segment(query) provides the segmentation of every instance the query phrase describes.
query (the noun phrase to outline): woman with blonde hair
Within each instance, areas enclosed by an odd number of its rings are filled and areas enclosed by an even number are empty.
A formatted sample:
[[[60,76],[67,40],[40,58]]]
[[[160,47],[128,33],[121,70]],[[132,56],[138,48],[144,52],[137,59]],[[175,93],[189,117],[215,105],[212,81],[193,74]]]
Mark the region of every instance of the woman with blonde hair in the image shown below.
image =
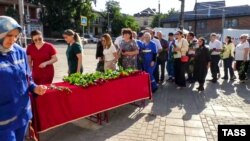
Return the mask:
[[[68,74],[70,75],[74,73],[81,73],[83,72],[82,61],[82,44],[80,36],[79,37],[78,33],[77,33],[70,29],[68,29],[64,31],[63,36],[64,40],[68,43],[68,47],[66,52],[68,64]]]
[[[240,37],[240,43],[236,46],[235,51],[236,70],[238,71],[239,79],[241,83],[244,83],[246,79],[246,72],[248,64],[249,58],[249,42],[247,41],[248,35],[249,34],[242,34]]]
[[[112,42],[111,36],[108,34],[104,34],[101,39],[102,44],[104,49],[103,51],[104,57],[104,68],[105,72],[107,70],[114,70],[116,69],[116,65],[118,58],[118,54],[116,49]]]

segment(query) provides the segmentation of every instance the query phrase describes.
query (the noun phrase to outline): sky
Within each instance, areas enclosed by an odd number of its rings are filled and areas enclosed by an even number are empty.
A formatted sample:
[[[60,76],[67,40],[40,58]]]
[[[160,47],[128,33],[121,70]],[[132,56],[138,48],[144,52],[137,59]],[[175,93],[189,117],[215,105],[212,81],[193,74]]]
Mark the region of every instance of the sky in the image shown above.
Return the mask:
[[[161,12],[163,13],[167,13],[168,10],[172,8],[175,8],[176,10],[180,10],[180,4],[181,4],[179,0],[116,0],[114,1],[118,1],[120,4],[122,14],[123,13],[132,15],[141,11],[147,8],[154,8],[158,10],[158,2],[160,1],[161,7]],[[247,5],[246,4],[250,5],[250,0],[226,0],[226,6]],[[100,11],[106,10],[105,9],[105,4],[107,0],[97,0],[97,3],[96,8],[94,5],[94,9]],[[185,11],[189,11],[193,10],[195,2],[195,0],[185,0]],[[203,2],[218,1],[220,0],[197,0],[197,2]]]

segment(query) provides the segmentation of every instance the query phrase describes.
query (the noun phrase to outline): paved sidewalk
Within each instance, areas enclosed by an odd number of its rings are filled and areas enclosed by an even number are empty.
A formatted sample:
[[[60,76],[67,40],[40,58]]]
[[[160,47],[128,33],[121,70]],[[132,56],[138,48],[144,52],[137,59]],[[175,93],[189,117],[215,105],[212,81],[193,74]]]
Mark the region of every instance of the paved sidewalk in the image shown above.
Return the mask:
[[[142,109],[129,105],[110,111],[110,122],[105,124],[102,126],[97,125],[85,119],[56,128],[45,133],[41,134],[41,141],[105,141],[103,140],[111,141],[217,141],[217,124],[250,124],[250,82],[243,84],[237,84],[236,82],[220,80],[216,85],[209,82],[205,83],[205,91],[199,94],[195,89],[196,85],[188,85],[188,87],[177,91],[173,83],[166,83],[159,87],[158,92],[153,95],[153,100],[147,102],[147,106],[143,109]],[[55,81],[61,81],[62,76],[66,74],[67,70],[65,51],[66,48],[61,45],[57,47],[59,61],[55,66],[56,74]],[[85,49],[84,66],[86,72],[94,72],[96,63],[95,56],[95,50],[93,45]]]

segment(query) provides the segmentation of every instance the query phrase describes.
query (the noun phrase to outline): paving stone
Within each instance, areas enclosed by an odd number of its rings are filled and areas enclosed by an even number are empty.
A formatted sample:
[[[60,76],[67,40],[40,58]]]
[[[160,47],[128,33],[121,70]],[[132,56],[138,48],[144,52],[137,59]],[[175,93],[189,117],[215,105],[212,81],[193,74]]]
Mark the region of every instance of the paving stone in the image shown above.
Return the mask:
[[[233,117],[240,118],[249,118],[249,117],[246,113],[242,112],[243,113],[234,112],[230,112]]]
[[[183,127],[175,126],[167,125],[165,129],[165,133],[174,134],[184,135],[185,133],[184,132],[184,128]]]
[[[210,109],[207,109],[203,111],[202,110],[201,114],[210,115],[215,115],[215,114],[214,110]]]
[[[185,141],[185,135],[181,135],[169,134],[165,134],[165,141],[171,141],[169,140],[174,141]]]
[[[182,119],[183,115],[183,113],[170,113],[165,117],[171,118],[175,118]]]
[[[207,141],[207,139],[206,138],[198,137],[190,136],[186,136],[186,141]]]
[[[242,112],[240,113],[244,112],[241,108],[237,107],[233,107],[229,106],[231,107],[225,107],[229,110],[227,111],[234,112]]]
[[[227,111],[227,108],[223,106],[217,106],[219,105],[215,106],[212,106],[212,107],[215,111],[219,110],[220,111]]]
[[[202,122],[200,121],[188,120],[190,121],[184,121],[185,127],[190,127],[199,128],[203,128]]]
[[[157,141],[164,141],[164,137],[159,137],[158,136]]]
[[[166,118],[166,125],[169,125],[180,126],[184,127],[184,123],[182,119]]]
[[[187,136],[193,136],[202,137],[206,137],[205,133],[203,128],[191,128],[185,127],[185,132]]]
[[[229,113],[231,112],[226,111],[222,111],[216,110],[215,112],[216,116],[223,116],[230,117],[233,116]]]

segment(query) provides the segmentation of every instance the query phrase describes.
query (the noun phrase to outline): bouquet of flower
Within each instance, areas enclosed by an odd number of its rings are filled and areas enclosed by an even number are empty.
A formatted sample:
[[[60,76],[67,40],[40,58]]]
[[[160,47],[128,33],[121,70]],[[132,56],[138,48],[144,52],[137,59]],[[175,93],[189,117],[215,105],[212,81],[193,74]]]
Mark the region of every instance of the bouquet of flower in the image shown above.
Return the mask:
[[[223,55],[226,49],[226,47],[224,45],[221,51],[220,56],[223,60]]]
[[[87,87],[95,85],[99,85],[104,83],[110,80],[112,80],[138,74],[142,72],[134,69],[125,69],[121,68],[121,69],[117,71],[107,70],[106,72],[102,73],[103,72],[88,73],[86,74],[76,73],[69,76],[66,76],[62,79],[66,82],[68,82],[71,84],[84,87]]]

